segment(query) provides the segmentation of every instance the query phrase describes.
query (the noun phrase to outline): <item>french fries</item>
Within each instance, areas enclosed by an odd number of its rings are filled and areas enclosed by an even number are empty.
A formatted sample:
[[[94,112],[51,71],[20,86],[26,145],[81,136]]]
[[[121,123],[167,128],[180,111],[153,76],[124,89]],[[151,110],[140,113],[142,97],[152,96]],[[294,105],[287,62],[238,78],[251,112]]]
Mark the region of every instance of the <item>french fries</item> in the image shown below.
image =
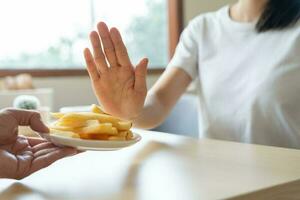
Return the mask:
[[[91,108],[91,112],[95,113],[104,114],[106,113],[98,106],[94,104],[92,104]]]
[[[92,104],[90,112],[85,112],[63,113],[52,113],[53,118],[57,120],[49,126],[50,130],[54,133],[62,136],[93,140],[106,140],[119,141],[130,140],[134,137],[130,129],[132,127],[132,123],[127,121],[123,121],[117,118],[105,113],[99,106]]]
[[[59,119],[65,115],[62,113],[51,113],[51,116],[56,119]]]
[[[117,135],[118,133],[118,132],[117,128],[113,127],[111,123],[103,123],[101,124],[90,126],[83,127],[75,130],[74,132],[78,133],[78,134],[82,133],[83,134],[102,134]]]

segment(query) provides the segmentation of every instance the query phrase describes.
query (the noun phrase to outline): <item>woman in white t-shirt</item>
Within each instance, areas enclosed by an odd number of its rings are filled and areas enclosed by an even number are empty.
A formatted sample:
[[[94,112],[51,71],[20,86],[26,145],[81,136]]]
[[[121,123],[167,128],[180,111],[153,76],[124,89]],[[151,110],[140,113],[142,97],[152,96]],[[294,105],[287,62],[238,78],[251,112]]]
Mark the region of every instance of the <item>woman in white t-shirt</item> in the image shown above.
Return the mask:
[[[116,28],[109,29],[102,21],[98,25],[98,32],[93,31],[90,36],[93,47],[93,57],[88,48],[84,53],[95,94],[106,112],[124,119],[133,120],[135,126],[141,128],[152,128],[163,122],[166,117],[179,98],[186,90],[191,81],[198,77],[200,104],[200,137],[229,140],[234,141],[285,147],[300,148],[300,25],[298,21],[300,17],[300,0],[241,0],[232,6],[226,6],[218,11],[201,15],[192,20],[182,34],[174,56],[166,70],[154,86],[147,92],[145,79],[148,61],[145,57],[135,68],[131,63],[119,32]]]

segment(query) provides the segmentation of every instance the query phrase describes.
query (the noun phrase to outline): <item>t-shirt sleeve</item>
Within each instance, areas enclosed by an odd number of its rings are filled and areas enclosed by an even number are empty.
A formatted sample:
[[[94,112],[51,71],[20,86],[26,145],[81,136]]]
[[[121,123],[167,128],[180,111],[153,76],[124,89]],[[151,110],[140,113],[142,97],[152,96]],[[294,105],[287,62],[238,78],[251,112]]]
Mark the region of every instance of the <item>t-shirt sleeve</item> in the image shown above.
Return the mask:
[[[179,42],[176,48],[175,53],[173,57],[167,67],[167,69],[173,68],[174,67],[183,69],[183,70],[189,74],[192,79],[196,78],[198,74],[198,43],[195,36],[195,24],[192,20],[189,24],[184,30],[181,35]]]

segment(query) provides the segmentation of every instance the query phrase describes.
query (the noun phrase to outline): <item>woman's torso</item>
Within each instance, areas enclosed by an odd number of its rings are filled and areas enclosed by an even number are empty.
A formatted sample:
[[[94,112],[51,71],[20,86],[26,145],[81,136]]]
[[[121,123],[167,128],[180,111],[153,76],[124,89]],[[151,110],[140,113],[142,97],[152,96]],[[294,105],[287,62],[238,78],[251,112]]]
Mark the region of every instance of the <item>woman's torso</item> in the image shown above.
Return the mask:
[[[197,36],[198,48],[198,69],[200,85],[200,102],[201,106],[200,127],[200,135],[205,137],[251,143],[300,148],[300,134],[297,123],[300,118],[300,77],[300,25],[281,31],[271,31],[264,33],[256,33],[254,24],[240,24],[231,20],[228,14],[228,6],[217,12],[204,15],[193,21],[194,28],[200,31]]]

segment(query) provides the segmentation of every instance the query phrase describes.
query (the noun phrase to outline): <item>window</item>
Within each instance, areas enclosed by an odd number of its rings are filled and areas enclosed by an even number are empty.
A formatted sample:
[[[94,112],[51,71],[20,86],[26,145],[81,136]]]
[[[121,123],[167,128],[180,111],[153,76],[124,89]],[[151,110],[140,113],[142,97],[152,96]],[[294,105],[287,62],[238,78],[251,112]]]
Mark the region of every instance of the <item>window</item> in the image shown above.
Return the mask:
[[[84,65],[83,61],[82,51],[86,46],[90,46],[88,39],[88,34],[95,26],[98,21],[104,21],[111,26],[115,26],[119,28],[123,36],[131,58],[135,64],[139,59],[145,56],[149,57],[150,61],[150,68],[160,68],[166,66],[169,58],[170,47],[169,40],[169,30],[170,26],[168,26],[170,15],[168,15],[169,6],[167,0],[72,0],[28,0],[24,1],[14,0],[9,0],[0,2],[0,24],[1,28],[0,43],[0,70],[41,70],[49,69],[53,70],[70,69],[83,69]]]

